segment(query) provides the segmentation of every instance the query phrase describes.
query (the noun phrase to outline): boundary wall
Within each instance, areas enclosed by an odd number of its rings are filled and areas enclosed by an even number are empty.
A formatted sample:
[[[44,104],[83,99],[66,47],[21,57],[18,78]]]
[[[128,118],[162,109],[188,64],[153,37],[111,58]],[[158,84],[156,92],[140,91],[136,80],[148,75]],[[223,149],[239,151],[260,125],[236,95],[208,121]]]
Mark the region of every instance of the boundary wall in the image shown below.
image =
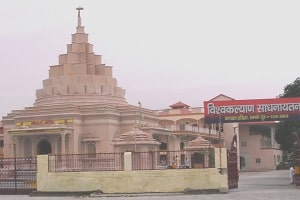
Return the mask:
[[[155,170],[147,170],[133,171],[132,169],[131,152],[124,152],[124,171],[109,171],[87,172],[49,172],[48,167],[49,166],[48,155],[39,155],[37,159],[37,192],[54,192],[65,193],[76,192],[99,192],[108,194],[137,193],[164,193],[185,192],[211,190],[226,193],[228,192],[227,161],[227,150],[223,147],[220,151],[218,147],[215,151],[215,168],[189,169],[177,169]]]

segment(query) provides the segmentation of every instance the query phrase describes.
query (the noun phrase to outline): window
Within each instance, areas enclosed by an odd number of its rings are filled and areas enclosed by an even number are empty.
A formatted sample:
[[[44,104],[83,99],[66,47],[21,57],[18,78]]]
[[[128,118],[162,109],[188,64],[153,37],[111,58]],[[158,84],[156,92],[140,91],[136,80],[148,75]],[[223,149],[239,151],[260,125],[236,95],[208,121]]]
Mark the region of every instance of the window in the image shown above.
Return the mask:
[[[261,159],[260,158],[256,158],[256,163],[259,164],[261,163]]]
[[[160,150],[167,150],[168,146],[167,148],[167,143],[161,142],[161,143],[159,147]]]
[[[87,147],[88,154],[95,154],[96,152],[96,148],[95,143],[89,143],[88,142]]]
[[[181,142],[180,145],[180,150],[184,150],[185,145],[184,142]]]
[[[180,127],[180,131],[185,131],[185,124],[181,124]]]
[[[2,139],[0,142],[0,148],[3,147],[4,147],[4,143]]]

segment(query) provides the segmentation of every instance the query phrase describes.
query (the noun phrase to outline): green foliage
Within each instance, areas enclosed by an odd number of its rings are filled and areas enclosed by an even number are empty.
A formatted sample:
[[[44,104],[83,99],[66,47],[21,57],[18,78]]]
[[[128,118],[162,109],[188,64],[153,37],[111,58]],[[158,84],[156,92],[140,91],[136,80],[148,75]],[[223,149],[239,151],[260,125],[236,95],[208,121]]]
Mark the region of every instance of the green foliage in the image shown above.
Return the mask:
[[[280,162],[276,167],[277,170],[280,170],[289,169],[290,166],[287,164],[283,162]]]
[[[280,144],[281,149],[288,152],[292,152],[293,148],[294,141],[293,132],[299,132],[300,128],[300,122],[298,121],[285,121],[279,123],[276,130],[275,137],[276,141]]]
[[[294,166],[295,158],[295,149],[293,148],[292,152],[283,152],[282,158],[282,162],[279,163],[276,167],[277,170],[285,169],[289,169],[292,166]]]
[[[288,85],[284,87],[284,93],[279,95],[280,98],[295,97],[300,97],[300,77],[298,77],[293,83],[289,84]]]
[[[292,152],[293,150],[293,145],[294,141],[293,136],[292,137],[293,132],[299,132],[300,130],[300,121],[283,121],[279,123],[276,131],[275,138],[278,144],[280,144],[281,149],[288,152]],[[278,97],[281,98],[296,97],[300,97],[300,77],[298,77],[294,82],[284,87],[284,93],[279,95]]]

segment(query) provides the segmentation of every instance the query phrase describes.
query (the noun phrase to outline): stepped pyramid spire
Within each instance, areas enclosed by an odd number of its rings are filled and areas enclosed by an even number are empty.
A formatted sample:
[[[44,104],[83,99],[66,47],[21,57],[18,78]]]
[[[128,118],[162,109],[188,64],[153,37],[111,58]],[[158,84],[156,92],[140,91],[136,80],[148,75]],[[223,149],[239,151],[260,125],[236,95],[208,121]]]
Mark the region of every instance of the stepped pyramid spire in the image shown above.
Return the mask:
[[[100,103],[127,104],[124,97],[125,95],[125,90],[117,86],[117,80],[112,77],[112,67],[104,65],[101,61],[101,55],[96,55],[93,51],[93,45],[88,42],[88,34],[84,33],[84,28],[81,23],[81,15],[82,7],[75,8],[78,12],[78,20],[75,34],[72,34],[72,43],[67,45],[67,53],[59,55],[59,64],[57,65],[50,66],[49,74],[49,78],[43,81],[43,89],[37,90],[36,95],[37,99],[35,105],[56,104],[64,104],[69,103],[77,105],[95,103]]]

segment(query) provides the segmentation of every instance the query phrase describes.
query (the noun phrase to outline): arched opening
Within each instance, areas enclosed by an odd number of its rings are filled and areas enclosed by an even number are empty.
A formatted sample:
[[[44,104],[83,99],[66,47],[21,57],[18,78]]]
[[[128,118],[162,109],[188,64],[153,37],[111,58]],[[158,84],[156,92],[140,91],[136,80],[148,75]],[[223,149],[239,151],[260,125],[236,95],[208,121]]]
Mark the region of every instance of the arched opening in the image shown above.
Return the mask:
[[[159,156],[160,161],[160,165],[163,166],[168,166],[168,157],[167,152],[160,152],[160,158]],[[168,144],[164,142],[161,142],[160,147],[159,145],[159,150],[162,151],[167,151],[168,147]]]
[[[40,155],[47,154],[51,154],[52,150],[50,142],[46,139],[44,139],[40,141],[37,146],[37,154]]]
[[[204,154],[201,154],[196,152],[192,154],[191,159],[191,163],[193,168],[203,168],[205,163],[203,162],[205,162],[205,158]]]
[[[168,147],[167,143],[163,142],[162,141],[159,147],[159,150],[167,150],[168,148]]]

